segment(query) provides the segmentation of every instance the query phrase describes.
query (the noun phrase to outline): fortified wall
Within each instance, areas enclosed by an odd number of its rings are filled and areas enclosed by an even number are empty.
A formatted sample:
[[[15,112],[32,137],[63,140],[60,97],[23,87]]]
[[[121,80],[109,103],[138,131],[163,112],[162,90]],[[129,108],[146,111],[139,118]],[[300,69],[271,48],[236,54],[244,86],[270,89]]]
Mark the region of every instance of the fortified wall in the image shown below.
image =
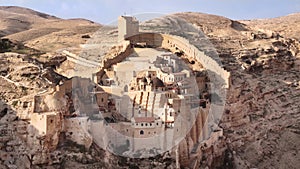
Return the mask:
[[[99,72],[96,73],[97,79],[97,83],[99,83],[101,79],[101,78],[105,73],[105,69],[107,69],[111,67],[113,65],[123,61],[123,60],[131,54],[133,53],[133,49],[129,41],[124,41],[121,45],[122,48],[121,51],[117,52],[118,53],[113,54],[113,57],[104,57],[104,58],[101,64],[101,68]]]
[[[109,58],[105,58],[102,63],[102,69],[97,73],[98,83],[100,78],[104,74],[104,70],[110,67],[114,64],[116,64],[122,61],[131,54],[132,54],[133,50],[132,45],[139,44],[145,44],[152,47],[161,47],[169,50],[173,52],[180,51],[182,52],[190,58],[194,59],[201,63],[204,67],[219,76],[220,76],[224,83],[226,88],[230,88],[230,72],[226,71],[220,64],[211,57],[206,55],[206,54],[193,45],[186,39],[178,36],[166,34],[150,33],[141,33],[127,38],[123,43],[123,50],[118,54],[113,57]]]
[[[198,61],[208,70],[215,73],[221,77],[224,81],[226,89],[227,88],[229,88],[230,84],[230,72],[227,71],[218,63],[212,58],[208,56],[203,52],[193,45],[186,39],[178,36],[166,34],[148,33],[140,33],[142,34],[135,35],[128,38],[127,39],[133,44],[146,43],[146,45],[156,47],[160,47],[171,50],[173,52],[179,51],[183,52],[189,57],[194,59]]]

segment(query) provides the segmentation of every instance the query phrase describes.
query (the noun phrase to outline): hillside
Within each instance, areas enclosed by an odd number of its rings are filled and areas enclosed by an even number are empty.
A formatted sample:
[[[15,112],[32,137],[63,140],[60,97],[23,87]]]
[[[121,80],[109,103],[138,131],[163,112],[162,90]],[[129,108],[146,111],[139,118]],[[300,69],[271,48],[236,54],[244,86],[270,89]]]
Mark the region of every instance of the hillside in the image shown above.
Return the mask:
[[[45,14],[34,11],[30,9],[18,7],[4,6],[0,6],[0,21],[1,19],[0,25],[1,33],[0,31],[0,36],[5,36],[20,32],[27,30],[31,28],[35,25],[41,24],[45,22],[54,21],[59,20],[59,18]]]
[[[295,14],[273,19],[269,19],[246,21],[235,21],[219,16],[197,13],[181,13],[176,15],[185,19],[196,26],[205,33],[218,52],[223,64],[227,70],[231,72],[232,83],[227,95],[226,107],[221,125],[229,142],[229,148],[232,152],[233,161],[236,168],[299,168],[300,164],[300,160],[298,154],[300,147],[299,143],[300,137],[300,118],[299,114],[300,110],[299,104],[300,98],[300,64],[299,50],[300,46],[298,41],[300,28],[299,26],[300,14]]]
[[[265,19],[245,20],[239,22],[241,22],[255,28],[266,29],[275,31],[286,37],[293,38],[300,40],[300,13],[295,13],[289,15],[275,18]]]
[[[79,44],[85,43],[86,39],[82,38],[83,35],[91,35],[100,28],[100,25],[88,20],[80,19],[62,19],[28,9],[19,7],[0,7],[0,37],[6,37],[14,41],[22,42],[27,46],[32,48],[46,52],[53,52],[59,49],[71,47],[79,48]]]

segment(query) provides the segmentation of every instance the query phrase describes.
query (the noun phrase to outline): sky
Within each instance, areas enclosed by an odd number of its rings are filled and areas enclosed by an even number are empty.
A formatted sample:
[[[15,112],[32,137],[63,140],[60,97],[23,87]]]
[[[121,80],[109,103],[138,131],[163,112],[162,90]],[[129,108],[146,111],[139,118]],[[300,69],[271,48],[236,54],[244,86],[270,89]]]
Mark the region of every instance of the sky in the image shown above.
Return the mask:
[[[25,7],[62,18],[66,19],[73,18],[84,18],[103,24],[108,24],[116,20],[119,15],[132,15],[146,13],[150,13],[167,14],[181,12],[197,12],[213,14],[224,16],[231,19],[240,20],[278,17],[293,13],[300,12],[300,0],[0,0],[0,6],[18,6]]]

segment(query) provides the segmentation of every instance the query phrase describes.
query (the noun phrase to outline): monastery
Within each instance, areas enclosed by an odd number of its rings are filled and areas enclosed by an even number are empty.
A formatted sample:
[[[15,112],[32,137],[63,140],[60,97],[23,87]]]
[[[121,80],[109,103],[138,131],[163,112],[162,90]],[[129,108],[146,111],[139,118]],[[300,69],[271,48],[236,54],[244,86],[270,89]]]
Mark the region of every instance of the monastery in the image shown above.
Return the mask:
[[[220,148],[224,142],[222,129],[217,127],[215,113],[210,111],[213,105],[210,98],[211,92],[211,80],[206,71],[213,71],[219,79],[222,87],[226,89],[230,84],[230,74],[221,67],[218,63],[190,44],[188,40],[175,35],[139,32],[139,23],[135,17],[121,16],[118,19],[118,37],[117,52],[103,59],[100,70],[91,79],[78,77],[63,81],[58,85],[53,87],[52,91],[36,95],[33,100],[22,100],[17,103],[19,109],[23,109],[22,114],[18,114],[19,118],[30,121],[32,132],[40,136],[40,140],[32,140],[32,148],[41,155],[37,157],[48,159],[45,155],[47,151],[55,150],[58,144],[61,133],[65,134],[66,138],[84,146],[88,149],[93,143],[106,150],[118,155],[130,157],[152,157],[168,151],[181,166],[188,166],[192,168],[199,166],[205,153],[214,152],[214,154],[221,154],[225,152]],[[198,69],[188,66],[187,62],[202,65]]]

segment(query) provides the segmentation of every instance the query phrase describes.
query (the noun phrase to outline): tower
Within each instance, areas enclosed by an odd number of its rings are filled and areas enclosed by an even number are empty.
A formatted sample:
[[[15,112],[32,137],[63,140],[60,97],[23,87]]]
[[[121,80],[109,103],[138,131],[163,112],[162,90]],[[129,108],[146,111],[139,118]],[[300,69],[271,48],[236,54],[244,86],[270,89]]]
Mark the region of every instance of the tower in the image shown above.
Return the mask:
[[[139,22],[135,17],[127,16],[120,16],[118,19],[118,40],[121,41],[122,41],[131,36],[135,35],[139,33]]]

